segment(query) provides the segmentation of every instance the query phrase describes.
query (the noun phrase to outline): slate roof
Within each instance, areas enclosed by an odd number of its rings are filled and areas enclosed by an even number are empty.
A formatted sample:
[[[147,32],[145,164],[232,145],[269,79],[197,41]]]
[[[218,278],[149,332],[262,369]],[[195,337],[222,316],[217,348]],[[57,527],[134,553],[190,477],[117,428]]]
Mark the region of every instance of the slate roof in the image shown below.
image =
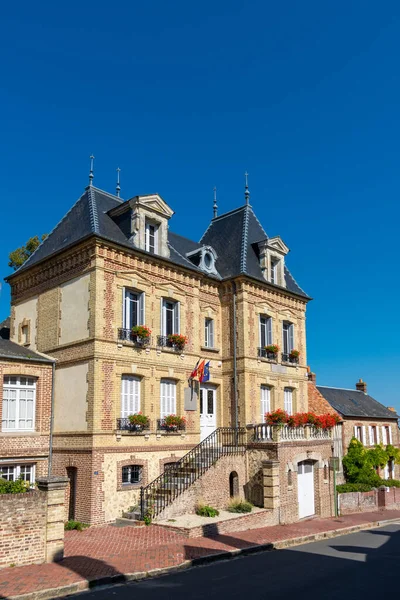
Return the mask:
[[[50,364],[54,361],[50,358],[35,352],[25,347],[15,343],[7,339],[0,338],[0,358],[13,359],[24,361],[41,362],[45,362]]]
[[[204,245],[211,245],[218,255],[215,266],[220,276],[207,275],[219,279],[229,278],[244,274],[266,283],[259,264],[257,242],[267,239],[267,235],[255,215],[250,205],[246,205],[213,219],[199,243],[174,233],[168,231],[168,243],[170,250],[170,261],[186,268],[203,273],[193,262],[187,258],[186,254],[200,248]],[[122,199],[89,185],[82,195],[37,249],[15,273],[19,273],[47,258],[91,236],[95,235],[123,246],[133,249],[134,245],[130,241],[123,225],[119,226],[108,213],[113,209],[124,203]],[[308,299],[307,295],[298,285],[285,266],[286,290]],[[134,248],[139,252],[145,251]],[[14,274],[6,278],[11,279]]]
[[[317,389],[335,410],[345,417],[360,417],[388,419],[394,419],[399,418],[397,414],[387,408],[372,397],[365,393],[357,390],[344,389],[321,386],[317,386]]]

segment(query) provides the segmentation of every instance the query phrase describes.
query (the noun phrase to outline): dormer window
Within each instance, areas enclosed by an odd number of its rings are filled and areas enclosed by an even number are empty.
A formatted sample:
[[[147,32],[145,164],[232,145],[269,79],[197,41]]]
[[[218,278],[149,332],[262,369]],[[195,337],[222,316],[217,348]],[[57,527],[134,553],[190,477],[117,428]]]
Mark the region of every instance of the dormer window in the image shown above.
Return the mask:
[[[272,238],[268,238],[257,243],[259,262],[264,278],[272,284],[284,287],[286,286],[285,279],[285,257],[289,251],[288,247],[284,243],[279,236]]]
[[[202,246],[195,250],[186,254],[187,258],[194,264],[204,271],[208,273],[218,275],[215,264],[217,257],[214,249],[209,246]]]
[[[209,271],[213,270],[214,266],[214,257],[212,253],[208,251],[205,251],[203,255],[203,260],[204,268]]]
[[[279,260],[272,258],[271,259],[271,278],[270,276],[271,283],[275,284],[279,284],[278,274],[279,264]]]
[[[145,250],[153,254],[158,254],[158,224],[146,220],[145,231]]]

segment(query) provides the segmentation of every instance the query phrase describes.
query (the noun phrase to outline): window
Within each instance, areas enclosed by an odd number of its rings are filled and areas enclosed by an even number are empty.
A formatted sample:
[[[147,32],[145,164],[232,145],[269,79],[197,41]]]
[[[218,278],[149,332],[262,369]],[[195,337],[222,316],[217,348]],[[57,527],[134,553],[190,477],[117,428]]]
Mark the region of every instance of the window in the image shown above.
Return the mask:
[[[391,444],[392,443],[391,430],[390,426],[382,426],[382,443],[385,445]]]
[[[210,318],[206,318],[205,321],[205,347],[210,348],[214,348],[214,320]]]
[[[134,376],[130,376],[124,375],[121,381],[121,417],[126,419],[129,415],[134,414],[140,411],[140,378]]]
[[[271,259],[271,277],[270,279],[272,284],[278,284],[278,272],[279,260],[275,259]]]
[[[272,344],[272,318],[264,315],[260,315],[259,321],[260,333],[260,347],[263,348],[268,345]]]
[[[14,465],[0,466],[0,477],[9,481],[15,481],[21,478],[22,479],[33,484],[35,480],[35,465],[29,464],[22,465]]]
[[[167,336],[171,334],[180,334],[180,307],[179,302],[170,301],[162,298],[162,335]]]
[[[28,345],[29,343],[29,329],[28,325],[23,325],[21,328],[21,343],[24,345]]]
[[[175,381],[163,379],[160,386],[160,415],[161,419],[168,415],[172,414],[176,414],[176,385]]]
[[[135,326],[145,324],[145,317],[144,310],[145,306],[144,297],[144,293],[133,291],[125,288],[124,293],[123,327],[126,329],[130,329]]]
[[[265,423],[265,414],[271,411],[271,388],[268,386],[262,385],[261,388],[261,423]]]
[[[4,376],[2,412],[2,430],[34,430],[35,401],[36,383],[34,378],[19,376]]]
[[[150,222],[146,222],[145,231],[145,250],[151,253],[158,253],[158,225],[154,223]]]
[[[370,445],[374,445],[378,444],[377,431],[377,427],[375,426],[371,426],[370,429]]]
[[[284,410],[290,415],[294,414],[293,413],[293,390],[290,388],[284,388]]]
[[[354,426],[354,437],[359,441],[362,443],[363,443],[362,426]],[[370,439],[372,439],[371,436]]]
[[[122,485],[136,484],[140,483],[142,479],[143,467],[139,465],[131,465],[122,467]]]
[[[285,321],[283,324],[283,353],[287,355],[294,349],[294,326],[292,323]]]

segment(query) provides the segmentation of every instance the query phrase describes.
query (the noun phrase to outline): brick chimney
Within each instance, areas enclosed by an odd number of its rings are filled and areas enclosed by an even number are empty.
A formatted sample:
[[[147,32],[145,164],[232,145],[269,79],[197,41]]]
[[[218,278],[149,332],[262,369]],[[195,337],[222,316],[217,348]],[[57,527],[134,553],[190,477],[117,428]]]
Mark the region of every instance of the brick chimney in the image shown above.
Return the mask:
[[[367,384],[360,378],[358,382],[356,384],[356,390],[359,391],[360,391],[366,394],[367,392]]]
[[[308,380],[316,385],[316,373],[310,372],[308,372]]]

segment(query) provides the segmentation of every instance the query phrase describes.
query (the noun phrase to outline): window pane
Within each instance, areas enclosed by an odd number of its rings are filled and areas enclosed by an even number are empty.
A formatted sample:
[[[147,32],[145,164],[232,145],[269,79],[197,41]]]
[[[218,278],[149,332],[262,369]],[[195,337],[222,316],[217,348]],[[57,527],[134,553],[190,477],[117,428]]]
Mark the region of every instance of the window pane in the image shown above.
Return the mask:
[[[207,410],[209,415],[213,415],[214,413],[214,394],[213,390],[208,390],[207,393],[207,405],[208,403]]]
[[[129,484],[140,483],[142,478],[142,467],[139,465],[133,465],[129,466],[122,467],[122,484]]]

